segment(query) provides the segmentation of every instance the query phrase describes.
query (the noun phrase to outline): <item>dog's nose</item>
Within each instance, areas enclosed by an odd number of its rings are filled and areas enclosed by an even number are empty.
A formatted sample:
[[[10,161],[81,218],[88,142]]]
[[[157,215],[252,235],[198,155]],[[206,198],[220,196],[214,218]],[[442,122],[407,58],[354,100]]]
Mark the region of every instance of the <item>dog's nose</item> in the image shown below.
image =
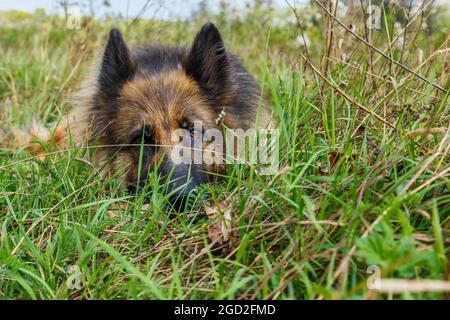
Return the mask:
[[[190,179],[184,176],[179,177],[175,180],[170,180],[167,185],[166,193],[170,195],[169,199],[170,203],[176,211],[181,212],[185,210],[188,210],[189,198],[193,196],[198,185],[192,178]]]

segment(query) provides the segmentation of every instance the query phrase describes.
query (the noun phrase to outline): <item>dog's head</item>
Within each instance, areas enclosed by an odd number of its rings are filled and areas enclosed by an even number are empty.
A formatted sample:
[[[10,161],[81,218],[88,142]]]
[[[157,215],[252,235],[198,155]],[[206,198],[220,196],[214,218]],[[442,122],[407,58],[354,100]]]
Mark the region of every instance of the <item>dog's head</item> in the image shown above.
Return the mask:
[[[196,150],[204,148],[206,141],[202,137],[206,131],[219,127],[217,120],[227,99],[229,85],[229,62],[219,30],[209,22],[198,33],[190,49],[176,48],[152,47],[133,51],[128,48],[120,32],[115,29],[111,31],[98,74],[98,91],[95,97],[93,116],[93,132],[99,139],[110,159],[112,168],[121,172],[131,191],[145,184],[150,171],[158,167],[158,173],[162,178],[169,179],[167,191],[182,195],[187,194],[198,185],[209,181],[208,173],[220,171],[223,167],[207,161],[195,159]],[[234,126],[231,122],[226,126]]]

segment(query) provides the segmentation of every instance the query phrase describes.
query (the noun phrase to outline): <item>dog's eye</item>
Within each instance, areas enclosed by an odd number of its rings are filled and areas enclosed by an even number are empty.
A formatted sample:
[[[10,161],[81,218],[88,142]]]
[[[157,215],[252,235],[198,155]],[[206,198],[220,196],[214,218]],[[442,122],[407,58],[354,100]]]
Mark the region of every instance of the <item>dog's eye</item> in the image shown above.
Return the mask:
[[[151,129],[147,127],[142,130],[137,132],[133,137],[131,143],[133,145],[141,145],[141,143],[144,143],[145,145],[149,145],[154,143],[153,139],[153,135]]]
[[[181,119],[180,124],[181,128],[184,129],[189,130],[193,130],[193,126],[194,127],[191,121],[186,118],[182,118],[184,119]]]

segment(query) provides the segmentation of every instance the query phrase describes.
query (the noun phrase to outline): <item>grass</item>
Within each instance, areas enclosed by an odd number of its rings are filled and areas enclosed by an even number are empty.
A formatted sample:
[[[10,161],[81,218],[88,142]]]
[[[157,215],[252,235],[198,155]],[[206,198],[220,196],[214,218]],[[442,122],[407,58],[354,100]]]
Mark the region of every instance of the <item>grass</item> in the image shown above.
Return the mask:
[[[319,19],[317,7],[296,25],[269,27],[275,12],[257,6],[245,19],[233,21],[226,12],[189,21],[165,22],[140,20],[128,28],[125,22],[119,23],[128,42],[135,45],[151,42],[188,45],[201,24],[208,19],[215,20],[223,34],[227,48],[239,55],[260,83],[267,101],[272,105],[280,134],[280,170],[275,176],[260,176],[251,168],[241,166],[231,167],[221,182],[203,188],[190,211],[174,214],[154,175],[140,196],[128,196],[121,182],[113,179],[103,181],[87,159],[92,150],[60,150],[44,144],[47,155],[44,161],[10,145],[12,129],[22,127],[35,117],[47,125],[56,122],[71,108],[65,98],[75,91],[93,56],[103,47],[107,33],[115,21],[84,19],[81,30],[67,30],[62,19],[38,13],[24,17],[16,13],[3,14],[10,22],[0,26],[0,141],[4,146],[0,151],[0,299],[319,299],[442,299],[445,293],[432,292],[388,294],[371,291],[366,286],[372,266],[378,267],[383,278],[449,280],[450,199],[449,158],[449,99],[448,52],[442,52],[448,45],[448,20],[439,19],[440,11],[423,11],[431,29],[425,31],[415,28],[406,31],[409,41],[398,49],[392,28],[401,13],[384,7],[382,29],[373,32],[371,42],[390,57],[444,88],[440,91],[387,59],[382,58],[330,20],[324,12]],[[232,254],[223,257],[212,253],[206,228],[210,222],[202,211],[206,196],[215,201],[226,200],[232,204],[239,240]],[[310,41],[307,51],[295,43],[301,28]],[[68,286],[67,280],[74,279],[73,265],[82,273],[78,289]],[[395,130],[357,106],[364,106],[393,125]],[[360,18],[358,33],[366,39],[368,35]],[[321,74],[312,72],[311,62]]]

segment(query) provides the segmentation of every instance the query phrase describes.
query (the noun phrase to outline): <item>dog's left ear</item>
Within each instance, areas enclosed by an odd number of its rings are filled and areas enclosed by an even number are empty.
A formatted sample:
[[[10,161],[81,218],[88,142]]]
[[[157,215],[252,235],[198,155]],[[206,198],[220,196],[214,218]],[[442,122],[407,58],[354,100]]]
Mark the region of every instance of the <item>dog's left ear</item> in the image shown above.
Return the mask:
[[[214,24],[209,22],[202,27],[200,31],[196,36],[189,53],[183,64],[186,73],[191,76],[196,80],[200,87],[206,94],[215,98],[219,98],[227,88],[228,82],[228,60],[226,51],[219,31]]]

